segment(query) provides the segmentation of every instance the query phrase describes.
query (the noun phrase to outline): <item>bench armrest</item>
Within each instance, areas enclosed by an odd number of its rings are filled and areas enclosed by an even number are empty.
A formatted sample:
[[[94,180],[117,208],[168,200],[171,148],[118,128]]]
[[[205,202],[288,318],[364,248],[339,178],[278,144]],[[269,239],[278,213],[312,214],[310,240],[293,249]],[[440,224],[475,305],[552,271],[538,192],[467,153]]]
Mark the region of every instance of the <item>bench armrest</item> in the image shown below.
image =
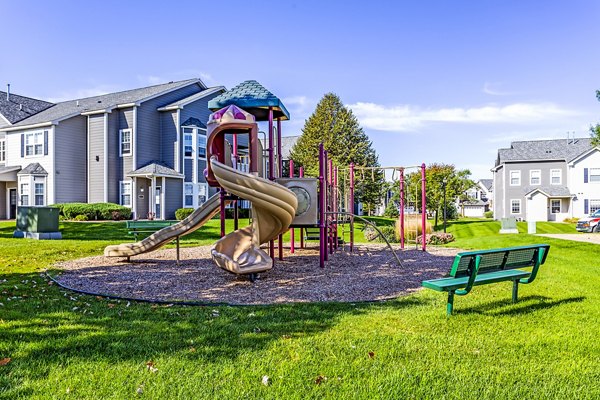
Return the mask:
[[[466,285],[464,289],[459,289],[454,292],[458,295],[464,295],[468,294],[471,290],[475,282],[479,269],[482,258],[482,255],[476,255],[472,266],[470,269],[470,275]]]
[[[536,261],[532,268],[531,275],[527,278],[523,278],[519,280],[519,283],[528,284],[534,281],[536,277],[539,268],[542,263],[544,262],[546,253],[546,249],[545,247],[541,247],[537,249],[536,248],[536,252],[535,257]]]

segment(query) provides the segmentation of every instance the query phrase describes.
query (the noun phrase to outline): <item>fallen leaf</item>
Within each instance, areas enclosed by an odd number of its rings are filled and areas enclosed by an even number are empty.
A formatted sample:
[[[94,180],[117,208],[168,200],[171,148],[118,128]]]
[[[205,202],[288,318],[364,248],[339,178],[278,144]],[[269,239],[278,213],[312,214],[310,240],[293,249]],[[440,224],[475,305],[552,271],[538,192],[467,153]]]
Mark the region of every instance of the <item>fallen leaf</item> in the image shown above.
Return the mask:
[[[265,386],[269,386],[271,382],[271,380],[269,376],[265,375],[262,378],[262,384]]]
[[[371,358],[371,359],[375,357],[375,353],[372,351],[371,350],[368,354],[369,358]]]
[[[148,370],[153,373],[155,373],[159,370],[155,367],[155,363],[151,360],[146,363],[146,365]]]
[[[190,347],[189,351],[192,353],[195,353],[196,351],[197,350],[193,347]]]
[[[113,307],[114,309],[115,305],[114,303],[109,303],[108,302],[107,307],[112,309]]]
[[[13,359],[7,357],[5,358],[0,359],[0,366],[4,366],[10,363],[12,360]]]
[[[142,395],[144,391],[143,388],[145,386],[142,385],[138,386],[138,387],[136,391],[136,393],[141,395],[141,393]]]
[[[292,337],[291,335],[287,335],[286,334],[282,335],[282,338],[285,339],[291,339]]]
[[[315,384],[319,385],[323,382],[327,380],[327,377],[325,376],[319,375],[315,380]]]

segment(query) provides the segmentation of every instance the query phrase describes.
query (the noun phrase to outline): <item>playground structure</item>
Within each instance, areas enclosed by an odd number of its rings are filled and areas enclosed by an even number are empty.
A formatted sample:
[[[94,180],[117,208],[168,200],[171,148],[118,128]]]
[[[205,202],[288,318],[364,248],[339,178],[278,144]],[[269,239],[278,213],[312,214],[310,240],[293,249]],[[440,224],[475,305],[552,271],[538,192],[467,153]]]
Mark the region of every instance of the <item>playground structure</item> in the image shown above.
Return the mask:
[[[290,231],[290,252],[294,252],[295,240],[294,229],[300,228],[300,246],[304,247],[304,229],[318,228],[319,240],[320,268],[325,267],[325,262],[339,247],[338,224],[350,224],[350,252],[354,247],[354,218],[360,218],[354,214],[354,175],[357,170],[370,168],[349,165],[349,190],[340,190],[338,179],[339,170],[328,157],[322,143],[319,148],[319,178],[306,178],[301,167],[299,177],[294,177],[293,160],[290,160],[290,177],[282,177],[283,164],[281,146],[281,121],[289,119],[289,114],[280,100],[255,81],[247,81],[208,102],[209,108],[215,112],[209,117],[206,148],[208,163],[205,173],[207,184],[220,190],[188,217],[176,224],[162,229],[139,242],[106,247],[104,254],[109,257],[129,257],[155,250],[166,244],[198,229],[216,214],[220,213],[221,237],[212,248],[211,255],[220,268],[238,275],[248,275],[253,281],[259,273],[273,268],[275,256],[275,239],[278,239],[278,259],[283,260],[283,233]],[[240,229],[238,225],[238,204],[239,200],[249,200],[252,205],[252,224]],[[425,165],[422,165],[422,247],[425,251]],[[232,204],[234,212],[234,231],[227,234],[225,228],[225,209],[227,204]],[[264,150],[259,142],[257,121],[267,121],[268,125]],[[238,145],[238,135],[246,135],[248,146],[245,155]],[[401,198],[400,213],[404,217],[404,180],[400,179]],[[401,247],[404,248],[404,225],[401,221]],[[268,252],[259,247],[268,242]],[[397,255],[388,242],[390,248],[400,265]],[[393,167],[400,170],[403,177],[403,168]]]

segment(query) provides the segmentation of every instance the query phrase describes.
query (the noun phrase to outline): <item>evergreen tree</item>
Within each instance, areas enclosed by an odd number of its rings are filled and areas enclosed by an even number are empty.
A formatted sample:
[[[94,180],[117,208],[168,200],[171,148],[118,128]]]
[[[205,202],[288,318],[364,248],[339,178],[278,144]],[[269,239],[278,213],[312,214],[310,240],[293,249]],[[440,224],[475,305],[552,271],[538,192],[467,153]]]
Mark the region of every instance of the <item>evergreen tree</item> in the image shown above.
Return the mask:
[[[346,170],[352,162],[358,167],[379,167],[377,154],[372,147],[372,143],[362,129],[352,111],[345,107],[338,96],[332,93],[328,93],[321,99],[312,115],[307,120],[302,130],[302,134],[292,149],[290,157],[297,163],[303,166],[307,176],[318,176],[318,160],[319,144],[322,143],[334,165]],[[355,201],[362,201],[369,211],[374,209],[381,197],[384,178],[382,171],[358,170],[355,176]],[[339,177],[340,188],[344,194],[348,189],[349,182]],[[347,171],[339,173],[347,176]]]
[[[600,147],[600,124],[595,124],[597,125],[592,125],[590,128],[591,142],[592,146],[599,147]],[[597,90],[596,93],[597,98],[600,102],[600,90]]]

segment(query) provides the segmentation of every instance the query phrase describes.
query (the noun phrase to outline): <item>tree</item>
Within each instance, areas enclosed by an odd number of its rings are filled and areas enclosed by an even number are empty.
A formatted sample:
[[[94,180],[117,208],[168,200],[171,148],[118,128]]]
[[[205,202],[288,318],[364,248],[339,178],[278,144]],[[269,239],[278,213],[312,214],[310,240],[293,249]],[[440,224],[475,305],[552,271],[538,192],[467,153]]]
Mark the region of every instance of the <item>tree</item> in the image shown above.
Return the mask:
[[[426,172],[426,206],[427,210],[435,212],[435,224],[437,227],[439,213],[443,208],[444,190],[447,204],[448,204],[461,195],[468,189],[474,186],[474,182],[469,177],[471,173],[469,170],[457,170],[454,165],[438,163],[427,166]],[[414,185],[421,185],[421,171],[407,174],[406,180],[411,187]],[[417,191],[417,201],[419,207],[421,203],[421,191]]]
[[[591,142],[592,146],[596,147],[600,147],[600,124],[595,124],[597,125],[592,125],[590,128]],[[596,96],[599,102],[600,100],[600,90],[596,90]]]
[[[378,158],[370,140],[361,127],[350,109],[344,106],[339,97],[332,93],[327,93],[319,102],[315,110],[306,122],[302,130],[302,134],[292,149],[289,157],[304,168],[306,176],[318,176],[318,160],[319,144],[322,143],[334,165],[346,169],[352,162],[358,167],[379,167]],[[371,211],[380,200],[384,179],[382,171],[365,171],[358,169],[355,175],[355,201],[362,201]],[[342,185],[340,176],[340,187],[343,193],[348,190],[348,179],[344,180],[345,185]]]

